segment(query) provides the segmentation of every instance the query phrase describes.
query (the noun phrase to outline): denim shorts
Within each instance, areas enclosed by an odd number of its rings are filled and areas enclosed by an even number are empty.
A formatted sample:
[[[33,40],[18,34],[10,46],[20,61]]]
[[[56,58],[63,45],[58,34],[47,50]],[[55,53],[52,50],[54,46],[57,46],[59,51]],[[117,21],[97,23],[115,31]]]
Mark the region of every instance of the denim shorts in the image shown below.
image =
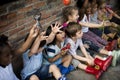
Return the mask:
[[[58,66],[59,65],[62,63],[62,58],[60,58],[53,63]]]
[[[90,45],[89,46],[89,50],[92,50],[96,52],[98,52],[103,48],[101,48],[96,45],[91,41],[85,40],[87,39],[82,39],[84,44]],[[89,51],[88,50],[88,52],[89,52]]]
[[[49,73],[49,69],[50,65],[42,65],[40,69],[34,73],[28,76],[25,80],[29,80],[32,75],[36,75],[40,80],[43,80],[47,78],[52,76],[53,75]]]

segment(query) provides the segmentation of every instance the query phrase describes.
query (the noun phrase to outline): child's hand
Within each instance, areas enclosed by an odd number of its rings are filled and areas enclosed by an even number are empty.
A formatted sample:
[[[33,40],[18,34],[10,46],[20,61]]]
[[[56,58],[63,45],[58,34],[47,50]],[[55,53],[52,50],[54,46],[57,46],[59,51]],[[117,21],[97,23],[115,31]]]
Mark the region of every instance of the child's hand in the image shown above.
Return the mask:
[[[66,43],[66,46],[61,49],[62,51],[61,50],[61,55],[65,55],[70,48],[71,46],[69,42],[67,45]]]
[[[67,53],[68,49],[64,50],[62,50],[60,54],[63,56]]]
[[[62,50],[70,49],[71,46],[70,43],[67,43],[65,47],[62,48]]]
[[[88,65],[94,66],[92,65],[94,65],[94,61],[90,59],[87,59],[87,61]]]
[[[111,26],[111,22],[107,21],[104,21],[104,25],[103,23],[104,27],[106,27],[109,26],[107,27]]]
[[[88,44],[84,44],[84,47],[88,49],[89,48],[90,48]]]
[[[44,36],[45,34],[45,30],[43,33],[42,31],[39,35],[39,39],[40,41],[45,40],[49,37],[48,36]]]
[[[57,32],[62,32],[59,30],[63,27],[59,25],[61,24],[57,22],[56,21],[55,26],[51,25],[52,31],[55,35]]]
[[[103,20],[100,24],[100,26],[104,27],[105,20],[104,22]]]
[[[113,22],[111,22],[113,28],[114,26],[115,28],[118,27],[118,24],[117,24]]]
[[[39,30],[36,26],[35,24],[31,29],[30,32],[29,36],[34,38],[38,35],[39,31]]]

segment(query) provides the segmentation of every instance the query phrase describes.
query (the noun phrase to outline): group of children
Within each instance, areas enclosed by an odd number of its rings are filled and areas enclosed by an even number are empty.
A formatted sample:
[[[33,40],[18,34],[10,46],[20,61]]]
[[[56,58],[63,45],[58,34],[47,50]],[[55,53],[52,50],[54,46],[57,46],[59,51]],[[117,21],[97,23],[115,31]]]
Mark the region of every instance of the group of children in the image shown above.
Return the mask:
[[[61,25],[60,23],[56,22],[55,24],[51,24],[51,26],[49,26],[45,32],[40,32],[39,28],[35,25],[32,27],[27,38],[21,47],[15,50],[13,50],[11,45],[10,44],[7,36],[3,35],[0,36],[0,80],[19,80],[14,74],[11,61],[13,56],[20,54],[23,58],[23,68],[21,72],[21,79],[24,80],[44,80],[49,77],[53,76],[57,80],[68,80],[68,78],[66,78],[66,75],[73,70],[77,68],[84,70],[88,73],[96,75],[95,76],[97,80],[105,70],[110,66],[111,62],[113,66],[116,66],[117,61],[120,59],[120,52],[118,51],[109,51],[105,48],[108,43],[108,41],[102,38],[101,28],[103,28],[104,26],[113,26],[116,27],[116,23],[111,22],[107,21],[102,21],[106,19],[104,19],[102,13],[102,6],[98,11],[96,2],[94,2],[85,6],[85,5],[81,8],[73,6],[69,6],[64,8],[63,11],[63,24]],[[116,14],[111,10],[107,8],[107,11],[111,12],[113,17],[114,16],[120,19],[118,15]],[[104,32],[106,31],[106,35],[111,34],[111,32],[108,27],[107,28],[105,27]],[[99,53],[107,56],[104,57],[100,56],[97,54],[93,54],[95,53]],[[105,15],[109,16],[108,15],[104,6],[105,12],[104,16]],[[112,41],[113,46],[114,45],[114,41]],[[80,49],[80,52],[76,51]],[[101,15],[98,14],[100,13]]]

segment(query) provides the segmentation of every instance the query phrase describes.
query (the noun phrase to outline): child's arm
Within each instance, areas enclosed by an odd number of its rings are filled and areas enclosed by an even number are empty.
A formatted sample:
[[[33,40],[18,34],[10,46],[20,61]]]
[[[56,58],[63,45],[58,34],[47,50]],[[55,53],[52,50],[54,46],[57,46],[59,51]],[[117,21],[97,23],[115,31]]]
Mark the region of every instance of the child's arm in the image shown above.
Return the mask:
[[[48,57],[49,62],[53,63],[54,62],[65,55],[66,53],[66,51],[61,51],[60,53],[54,56],[52,56],[56,53],[48,52],[48,53],[49,59]]]
[[[104,11],[99,10],[98,12],[97,19],[100,21],[104,21],[102,20],[106,21],[109,21],[111,18],[111,16],[108,17],[106,13],[107,13],[106,9],[104,9]]]
[[[110,9],[108,7],[107,10],[110,14],[113,14],[111,15],[117,18],[120,19],[120,16]]]
[[[92,60],[89,58],[84,57],[77,55],[73,55],[74,58],[80,61],[82,61],[86,62],[90,65],[93,65],[94,64]]]
[[[70,50],[70,45],[69,44],[67,45],[61,49],[61,52],[55,56],[51,56],[53,57],[48,59],[50,62],[54,62],[65,55],[67,52],[69,48]],[[52,52],[49,53],[48,51],[48,55],[51,55],[56,53],[50,53]]]
[[[80,46],[81,51],[87,59],[88,57],[89,59],[89,56],[84,46]]]
[[[84,0],[83,6],[81,6],[85,8],[88,4],[89,2],[89,0]]]
[[[53,63],[54,62],[63,56],[60,54],[56,55],[56,56],[52,58],[48,58],[49,62]]]
[[[82,26],[93,28],[98,28],[103,27],[103,22],[102,22],[99,24],[92,23],[86,22],[80,22],[78,23]]]
[[[60,27],[60,24],[56,22],[55,25],[56,26],[52,26],[51,24],[52,32],[51,33],[46,40],[47,44],[53,41],[54,38],[57,32],[60,32],[60,29],[63,27]]]
[[[76,54],[71,56],[73,56],[73,58],[74,58],[81,61],[87,62],[88,61],[87,58],[80,56]]]
[[[37,29],[35,25],[31,28],[29,35],[27,39],[23,44],[21,47],[16,50],[15,49],[15,54],[21,54],[27,50],[29,48],[33,41],[36,36],[38,35],[39,29]]]
[[[46,33],[44,32],[43,32],[39,35],[38,35],[32,47],[28,56],[30,57],[31,56],[42,51],[43,49],[44,48],[39,48],[39,46],[42,40],[44,40],[48,37],[43,35]]]

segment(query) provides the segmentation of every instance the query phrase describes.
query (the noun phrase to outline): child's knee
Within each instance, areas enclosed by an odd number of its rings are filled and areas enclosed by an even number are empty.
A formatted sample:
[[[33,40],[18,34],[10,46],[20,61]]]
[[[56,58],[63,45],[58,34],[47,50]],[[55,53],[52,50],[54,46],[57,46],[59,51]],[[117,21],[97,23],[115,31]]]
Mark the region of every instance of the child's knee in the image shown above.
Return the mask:
[[[39,80],[39,79],[36,75],[32,75],[29,80]]]
[[[67,58],[68,59],[71,61],[72,60],[72,56],[70,55],[68,55]]]
[[[58,69],[56,65],[55,64],[51,64],[53,65],[50,65],[50,70],[57,70]]]

